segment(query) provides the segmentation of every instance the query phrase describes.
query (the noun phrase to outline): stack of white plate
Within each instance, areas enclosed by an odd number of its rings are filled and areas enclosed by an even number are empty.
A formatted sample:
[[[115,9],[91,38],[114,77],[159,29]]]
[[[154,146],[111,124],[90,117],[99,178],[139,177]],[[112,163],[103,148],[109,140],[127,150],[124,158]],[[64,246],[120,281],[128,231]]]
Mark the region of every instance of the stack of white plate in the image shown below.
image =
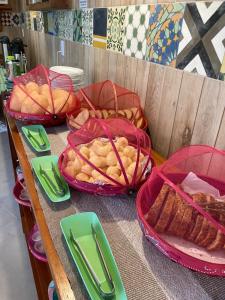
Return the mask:
[[[67,66],[54,66],[49,69],[51,70],[58,73],[68,75],[71,79],[73,83],[74,89],[76,90],[82,87],[83,87],[84,83],[84,73],[83,69],[76,68]]]

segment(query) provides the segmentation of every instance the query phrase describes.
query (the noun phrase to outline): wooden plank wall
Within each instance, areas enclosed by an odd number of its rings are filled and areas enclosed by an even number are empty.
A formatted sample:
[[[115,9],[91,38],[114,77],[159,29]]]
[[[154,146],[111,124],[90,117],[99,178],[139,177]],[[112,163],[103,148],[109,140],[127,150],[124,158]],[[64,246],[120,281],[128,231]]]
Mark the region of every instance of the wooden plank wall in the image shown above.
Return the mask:
[[[181,147],[186,145],[203,143],[225,149],[225,116],[224,112],[225,104],[225,83],[220,81],[175,69],[170,67],[166,67],[156,64],[147,62],[108,51],[86,46],[73,42],[65,41],[65,58],[61,58],[60,64],[80,67],[84,69],[86,76],[86,83],[96,82],[109,78],[117,83],[137,92],[141,98],[141,103],[147,118],[154,149],[166,157]],[[31,68],[40,63],[51,66],[56,64],[56,53],[60,47],[60,39],[43,33],[25,30],[24,33],[24,41],[30,46],[27,50],[27,55]],[[5,32],[11,37],[20,35],[20,29],[5,28]]]

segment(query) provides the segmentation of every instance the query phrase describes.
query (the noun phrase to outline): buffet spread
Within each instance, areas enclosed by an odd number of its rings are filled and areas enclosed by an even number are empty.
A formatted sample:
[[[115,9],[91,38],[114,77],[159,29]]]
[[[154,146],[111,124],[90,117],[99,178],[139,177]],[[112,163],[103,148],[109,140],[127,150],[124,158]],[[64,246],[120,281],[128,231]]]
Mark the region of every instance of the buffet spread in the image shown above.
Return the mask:
[[[36,175],[36,187],[55,247],[71,282],[75,296],[79,299],[85,298],[84,292],[75,288],[79,283],[73,271],[78,270],[91,299],[103,299],[107,297],[114,299],[147,299],[150,294],[156,299],[165,299],[176,292],[178,299],[189,297],[197,299],[204,294],[205,299],[211,299],[198,274],[190,275],[183,266],[202,273],[225,277],[225,206],[224,202],[225,184],[224,152],[208,146],[190,146],[179,150],[160,166],[156,165],[151,147],[151,140],[145,131],[147,124],[138,95],[109,81],[93,84],[74,92],[69,76],[51,71],[43,66],[38,66],[30,72],[16,79],[10,99],[5,106],[8,114],[16,120],[28,159]],[[155,248],[142,239],[141,231],[163,254],[182,266],[175,265],[157,252]],[[158,284],[164,272],[176,278],[173,284],[165,278]],[[44,128],[39,125],[52,126],[59,125],[67,120],[67,126]],[[72,265],[68,259],[72,258],[76,266]],[[215,283],[220,284],[220,278],[215,278]],[[60,230],[66,243],[61,239]],[[156,268],[152,267],[155,258]],[[65,81],[67,89],[62,88]],[[133,289],[134,282],[137,289]],[[177,282],[181,288],[177,289]]]

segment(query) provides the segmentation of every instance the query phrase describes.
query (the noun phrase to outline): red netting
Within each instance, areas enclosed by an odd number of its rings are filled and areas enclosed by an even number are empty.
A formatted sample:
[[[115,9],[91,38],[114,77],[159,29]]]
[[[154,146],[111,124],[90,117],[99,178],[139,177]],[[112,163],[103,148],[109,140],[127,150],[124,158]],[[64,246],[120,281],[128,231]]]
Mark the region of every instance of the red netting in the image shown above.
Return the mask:
[[[74,94],[73,86],[71,78],[68,76],[54,72],[42,65],[38,65],[38,66],[26,74],[15,78],[14,81],[14,87],[10,99],[7,103],[7,110],[11,116],[19,120],[35,124],[39,123],[47,125],[55,125],[61,123],[65,120],[67,111],[68,113],[80,107],[80,103]]]
[[[142,194],[138,196],[137,205],[140,217],[143,221],[148,223],[155,231],[161,234],[172,235],[186,240],[209,251],[216,250],[224,250],[225,246],[225,152],[219,150],[205,145],[197,145],[188,147],[178,151],[167,160],[162,166],[154,169],[148,181],[142,191]]]
[[[90,118],[81,129],[70,133],[68,137],[69,144],[65,151],[61,154],[59,161],[59,167],[62,174],[70,185],[83,191],[104,195],[112,195],[129,192],[138,189],[141,184],[146,178],[150,171],[152,165],[150,152],[151,146],[149,137],[145,132],[137,128],[127,120],[123,119],[112,119],[104,120]]]
[[[139,96],[135,93],[127,89],[116,84],[109,80],[101,82],[92,84],[86,87],[79,90],[76,95],[79,100],[80,100],[82,109],[77,110],[67,115],[69,127],[72,129],[78,129],[87,121],[89,117],[94,117],[102,119],[106,119],[112,117],[122,117],[127,119],[131,121],[137,128],[146,129],[147,127],[147,123],[140,105],[140,100]]]

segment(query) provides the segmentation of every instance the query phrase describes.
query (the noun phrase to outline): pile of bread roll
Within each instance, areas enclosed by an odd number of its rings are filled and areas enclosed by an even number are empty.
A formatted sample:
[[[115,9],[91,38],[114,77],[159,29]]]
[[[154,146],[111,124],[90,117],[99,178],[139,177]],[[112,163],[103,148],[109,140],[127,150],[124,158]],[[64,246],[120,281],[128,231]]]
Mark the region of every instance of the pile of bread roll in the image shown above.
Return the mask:
[[[73,94],[69,95],[67,91],[59,88],[51,89],[48,84],[39,85],[33,81],[29,81],[26,85],[20,84],[15,86],[13,90],[12,95],[10,102],[10,109],[18,112],[32,114],[50,114],[65,113],[73,110],[76,106],[76,101]],[[41,106],[37,105],[38,102]],[[33,102],[32,98],[35,100]]]
[[[79,150],[82,155],[95,166],[101,170],[102,172],[123,185],[126,185],[126,181],[122,172],[120,164],[109,140],[105,138],[96,138],[91,143],[80,145]],[[69,176],[79,181],[82,181],[90,183],[115,185],[115,183],[104,176],[79,157],[80,156],[71,148],[69,148],[66,153],[64,159],[64,174]],[[134,147],[128,144],[128,140],[124,137],[117,137],[114,142],[130,184],[132,182],[137,160],[137,149]],[[147,162],[147,158],[144,154],[140,152],[138,168],[135,182],[139,182],[144,168]]]
[[[145,121],[142,114],[141,110],[136,107],[133,107],[129,109],[118,110],[117,115],[115,110],[111,109],[110,110],[104,109],[99,109],[95,111],[94,110],[90,110],[86,108],[81,108],[81,112],[76,116],[70,115],[68,121],[69,125],[73,128],[78,129],[90,118],[92,117],[96,117],[101,119],[105,119],[113,117],[121,117],[125,118],[129,120],[138,128],[143,128],[145,125]]]

